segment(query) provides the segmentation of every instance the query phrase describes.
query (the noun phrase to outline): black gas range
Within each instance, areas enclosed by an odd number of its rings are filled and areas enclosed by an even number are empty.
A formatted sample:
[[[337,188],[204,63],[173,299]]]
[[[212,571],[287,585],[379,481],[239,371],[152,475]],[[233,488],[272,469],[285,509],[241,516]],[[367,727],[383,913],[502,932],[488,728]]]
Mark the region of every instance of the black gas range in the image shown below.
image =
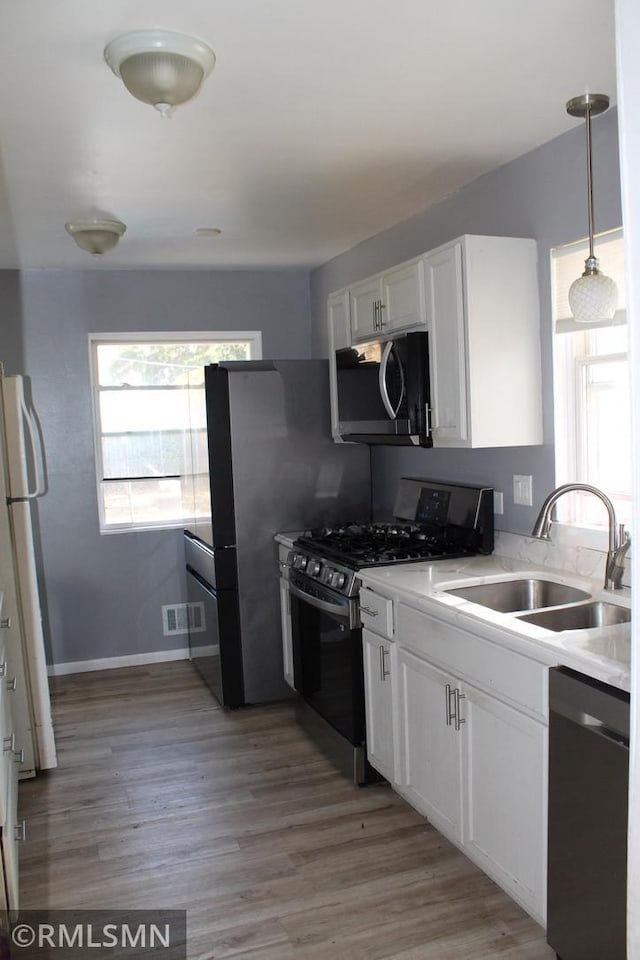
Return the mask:
[[[395,520],[367,523],[345,523],[312,530],[296,540],[289,562],[292,569],[308,579],[321,583],[345,596],[354,596],[359,588],[357,573],[362,568],[420,561],[432,561],[492,552],[494,544],[493,515],[493,492],[491,488],[408,479],[402,479],[395,507]]]
[[[429,562],[493,552],[494,542],[493,511],[493,489],[484,487],[403,478],[400,483],[392,520],[364,524],[346,523],[309,531],[295,541],[289,559],[295,687],[312,710],[346,745],[346,760],[340,764],[345,768],[352,766],[355,782],[366,782],[369,776],[366,758],[362,642],[359,607],[360,571],[365,568],[423,561]]]

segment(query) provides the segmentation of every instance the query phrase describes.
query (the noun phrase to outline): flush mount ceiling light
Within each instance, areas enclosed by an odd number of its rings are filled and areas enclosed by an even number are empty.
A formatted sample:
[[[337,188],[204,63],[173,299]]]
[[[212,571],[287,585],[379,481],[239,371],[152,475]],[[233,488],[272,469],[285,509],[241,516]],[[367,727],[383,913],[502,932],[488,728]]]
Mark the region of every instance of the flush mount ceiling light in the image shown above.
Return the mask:
[[[581,277],[573,282],[569,291],[569,302],[574,319],[579,322],[592,322],[613,319],[617,305],[617,288],[614,280],[599,271],[599,262],[594,253],[594,225],[593,202],[591,134],[591,117],[605,112],[609,106],[609,97],[601,94],[585,94],[569,100],[566,105],[567,111],[571,116],[585,118],[586,134],[588,210],[589,236],[589,255],[585,262],[585,270]]]
[[[101,255],[115,246],[126,229],[126,225],[120,221],[107,219],[96,219],[91,220],[67,222],[64,227],[73,238],[79,248],[94,255]]]
[[[152,29],[124,34],[111,41],[104,50],[105,59],[115,75],[121,78],[125,86],[134,97],[143,102],[152,105],[165,117],[170,116],[174,107],[193,98],[215,65],[215,56],[210,47],[199,39],[159,29]]]

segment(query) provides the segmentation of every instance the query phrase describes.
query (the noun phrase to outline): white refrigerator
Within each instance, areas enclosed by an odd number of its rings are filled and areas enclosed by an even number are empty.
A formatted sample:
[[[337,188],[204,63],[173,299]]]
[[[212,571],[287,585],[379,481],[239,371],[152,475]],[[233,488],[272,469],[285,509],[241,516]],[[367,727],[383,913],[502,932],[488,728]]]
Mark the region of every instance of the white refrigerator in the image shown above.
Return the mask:
[[[57,763],[45,653],[42,619],[34,550],[31,502],[46,492],[44,458],[34,415],[25,404],[23,377],[5,375],[0,364],[0,458],[0,590],[3,594],[1,625],[4,636],[7,663],[5,669],[11,695],[10,701],[16,741],[22,752],[20,776],[32,776],[39,770],[55,767]]]

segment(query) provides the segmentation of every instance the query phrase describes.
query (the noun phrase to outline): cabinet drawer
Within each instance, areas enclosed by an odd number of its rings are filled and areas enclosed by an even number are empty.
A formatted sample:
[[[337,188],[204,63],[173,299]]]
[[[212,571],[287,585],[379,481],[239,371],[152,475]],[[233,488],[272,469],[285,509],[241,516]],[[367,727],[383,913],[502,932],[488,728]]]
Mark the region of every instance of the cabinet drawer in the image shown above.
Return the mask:
[[[393,616],[393,605],[392,601],[379,595],[365,587],[360,590],[360,614],[362,625],[378,634],[390,639],[394,637]]]
[[[547,679],[547,667],[533,660],[404,605],[400,604],[397,611],[397,635],[402,645],[427,658],[481,689],[543,720],[548,720]]]

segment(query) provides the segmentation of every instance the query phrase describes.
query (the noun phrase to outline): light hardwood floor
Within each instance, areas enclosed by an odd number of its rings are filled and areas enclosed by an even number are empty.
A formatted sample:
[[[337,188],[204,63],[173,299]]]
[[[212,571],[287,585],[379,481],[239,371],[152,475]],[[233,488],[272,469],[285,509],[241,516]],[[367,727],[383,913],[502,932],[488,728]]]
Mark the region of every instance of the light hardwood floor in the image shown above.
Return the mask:
[[[241,960],[506,960],[549,960],[555,956],[545,944],[543,930],[386,785],[356,788],[332,768],[295,724],[290,703],[229,712],[219,709],[188,661],[53,679],[52,686],[60,767],[20,786],[20,816],[27,818],[27,839],[20,852],[22,908],[187,908],[190,956]]]

